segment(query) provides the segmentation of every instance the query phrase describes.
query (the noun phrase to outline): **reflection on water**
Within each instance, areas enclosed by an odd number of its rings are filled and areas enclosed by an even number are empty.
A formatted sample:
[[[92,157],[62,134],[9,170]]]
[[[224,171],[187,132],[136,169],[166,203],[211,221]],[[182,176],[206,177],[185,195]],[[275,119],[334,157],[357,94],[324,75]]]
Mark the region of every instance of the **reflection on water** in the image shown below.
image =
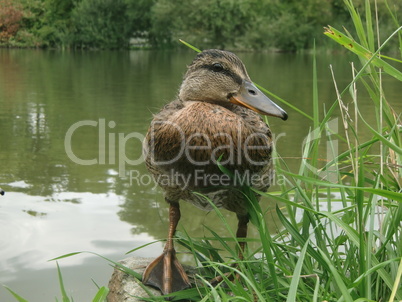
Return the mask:
[[[162,52],[144,51],[122,52],[65,52],[30,50],[2,50],[0,52],[0,186],[8,193],[0,198],[0,281],[32,301],[50,301],[58,294],[55,264],[46,260],[71,252],[88,250],[118,260],[125,257],[124,253],[141,245],[166,236],[167,220],[167,207],[160,192],[149,177],[141,158],[141,139],[145,134],[154,112],[174,98],[186,66],[194,56],[193,52]],[[312,57],[308,55],[239,53],[254,81],[305,111],[311,114],[312,92]],[[91,255],[87,254],[68,258],[59,261],[65,276],[66,285],[76,300],[85,301],[91,298],[96,290],[89,279],[93,278],[99,284],[105,284],[111,272],[110,266]],[[282,157],[300,157],[301,145],[311,125],[308,119],[281,105],[289,114],[289,120],[285,122],[275,119],[269,121],[277,138],[277,148]],[[328,108],[336,98],[328,66],[333,63],[339,86],[344,87],[350,80],[350,58],[339,55],[326,56],[317,56],[319,80],[319,98]],[[180,226],[193,236],[209,235],[202,225],[208,225],[223,236],[227,235],[214,213],[205,213],[190,205],[183,204]],[[398,99],[402,89],[393,79],[385,78],[385,85],[400,113],[401,106]],[[163,244],[157,243],[137,251],[136,255],[154,257],[160,253]],[[374,122],[369,100],[361,106],[366,109],[366,118]],[[0,301],[12,301],[11,296],[0,287]],[[277,227],[275,217],[269,218],[272,233]],[[225,213],[234,228],[236,222],[233,214]],[[263,208],[275,208],[268,200],[262,200]],[[299,160],[288,159],[287,163],[295,169]],[[252,235],[256,236],[254,228],[250,227]]]

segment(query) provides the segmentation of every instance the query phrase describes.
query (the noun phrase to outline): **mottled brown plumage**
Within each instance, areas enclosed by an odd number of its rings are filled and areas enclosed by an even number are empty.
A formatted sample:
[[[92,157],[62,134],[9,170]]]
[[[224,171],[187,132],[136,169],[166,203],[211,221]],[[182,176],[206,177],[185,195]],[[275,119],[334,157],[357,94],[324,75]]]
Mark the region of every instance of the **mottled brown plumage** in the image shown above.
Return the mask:
[[[187,276],[176,259],[172,240],[180,215],[179,200],[187,201],[204,210],[211,210],[211,206],[207,200],[193,192],[199,192],[213,201],[216,206],[235,212],[239,218],[238,237],[246,237],[248,217],[244,198],[237,188],[245,184],[262,191],[268,190],[273,172],[271,159],[272,139],[270,130],[258,113],[276,116],[286,120],[287,114],[253,85],[241,60],[235,55],[229,52],[217,50],[207,50],[200,53],[189,66],[176,100],[166,105],[153,119],[144,143],[144,153],[147,167],[164,191],[165,199],[170,205],[170,223],[168,240],[162,255],[148,266],[144,274],[143,282],[161,289],[164,294],[186,288],[190,286]],[[220,171],[217,161],[231,172],[237,177],[231,178]]]

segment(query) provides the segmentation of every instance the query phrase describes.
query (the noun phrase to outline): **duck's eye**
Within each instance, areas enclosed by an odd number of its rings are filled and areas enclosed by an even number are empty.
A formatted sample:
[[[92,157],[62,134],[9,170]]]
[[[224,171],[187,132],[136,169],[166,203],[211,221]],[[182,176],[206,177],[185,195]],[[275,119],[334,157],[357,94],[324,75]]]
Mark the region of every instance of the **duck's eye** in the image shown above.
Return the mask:
[[[215,72],[220,72],[224,70],[224,66],[223,68],[222,64],[218,63],[214,63],[212,66],[212,70]]]

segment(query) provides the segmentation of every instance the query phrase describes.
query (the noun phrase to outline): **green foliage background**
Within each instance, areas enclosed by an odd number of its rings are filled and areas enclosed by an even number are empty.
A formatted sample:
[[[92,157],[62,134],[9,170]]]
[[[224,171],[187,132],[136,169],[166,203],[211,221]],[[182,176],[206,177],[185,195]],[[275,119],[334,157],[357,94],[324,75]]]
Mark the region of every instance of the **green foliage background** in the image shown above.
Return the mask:
[[[89,48],[104,49],[117,49],[133,47],[170,48],[178,45],[177,40],[182,39],[195,44],[202,48],[215,47],[242,50],[272,50],[293,51],[311,48],[314,39],[321,40],[323,46],[331,45],[322,35],[323,27],[329,24],[338,27],[352,28],[349,14],[343,0],[305,0],[301,1],[291,0],[194,0],[190,1],[176,0],[6,0],[0,0],[0,18],[11,10],[17,12],[19,28],[17,32],[2,40],[0,45],[15,47]],[[397,18],[402,12],[402,2],[398,0],[377,0],[381,31],[385,38],[391,33],[395,21],[388,17],[390,9]],[[363,12],[364,0],[354,0],[354,5]],[[0,34],[7,31],[7,22],[0,22]]]

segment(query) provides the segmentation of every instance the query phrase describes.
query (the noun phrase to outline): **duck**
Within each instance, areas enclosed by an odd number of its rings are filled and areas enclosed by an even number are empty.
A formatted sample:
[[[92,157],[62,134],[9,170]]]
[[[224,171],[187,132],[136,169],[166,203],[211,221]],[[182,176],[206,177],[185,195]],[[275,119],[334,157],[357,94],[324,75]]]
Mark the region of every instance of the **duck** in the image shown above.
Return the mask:
[[[158,288],[164,295],[192,287],[189,278],[176,256],[174,245],[174,235],[181,216],[180,201],[189,202],[203,210],[209,211],[213,209],[211,202],[218,208],[222,208],[235,213],[238,219],[236,238],[246,238],[249,219],[245,197],[238,188],[247,185],[264,193],[269,187],[273,178],[274,170],[271,157],[273,145],[272,132],[261,116],[265,115],[287,119],[287,113],[264,94],[251,80],[243,63],[238,56],[227,50],[209,49],[198,53],[187,69],[175,100],[167,104],[154,116],[144,140],[143,151],[146,166],[156,182],[163,190],[164,198],[169,206],[169,223],[167,240],[162,254],[148,265],[143,273],[143,284]],[[239,240],[239,258],[243,259],[245,240]],[[221,171],[223,166],[232,176]],[[256,194],[256,199],[260,199],[260,195]]]

